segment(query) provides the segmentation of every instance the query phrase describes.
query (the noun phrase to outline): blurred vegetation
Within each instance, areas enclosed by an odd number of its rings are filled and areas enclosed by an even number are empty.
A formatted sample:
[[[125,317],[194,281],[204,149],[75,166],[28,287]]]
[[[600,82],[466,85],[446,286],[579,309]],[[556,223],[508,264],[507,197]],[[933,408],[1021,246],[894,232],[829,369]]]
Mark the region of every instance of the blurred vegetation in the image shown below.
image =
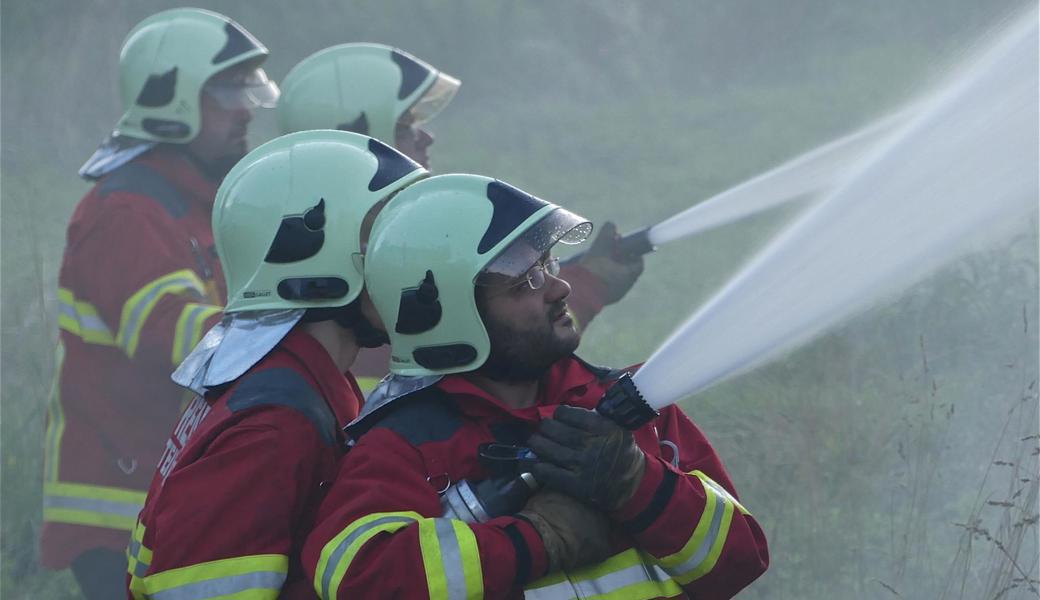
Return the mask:
[[[346,40],[396,44],[463,80],[458,98],[435,122],[434,169],[494,175],[601,222],[612,218],[623,231],[655,222],[793,156],[882,116],[943,78],[976,41],[1022,4],[1022,0],[823,1],[529,1],[308,0],[297,2],[227,0],[196,3],[234,17],[271,48],[268,72],[277,79],[307,54]],[[1002,245],[969,257],[790,356],[687,401],[685,407],[718,447],[746,504],[762,522],[770,539],[773,567],[742,598],[1037,598],[1037,362],[1037,223],[1033,220]],[[142,17],[177,4],[152,0],[10,0],[0,8],[2,215],[2,471],[0,595],[10,598],[78,598],[71,576],[41,571],[34,560],[39,511],[43,421],[56,335],[56,284],[65,224],[86,186],[74,173],[119,117],[116,62],[123,35]],[[593,361],[615,365],[642,360],[796,211],[789,209],[673,244],[648,258],[646,273],[627,299],[605,311],[591,327],[580,352]],[[254,121],[253,144],[274,136],[272,114]]]

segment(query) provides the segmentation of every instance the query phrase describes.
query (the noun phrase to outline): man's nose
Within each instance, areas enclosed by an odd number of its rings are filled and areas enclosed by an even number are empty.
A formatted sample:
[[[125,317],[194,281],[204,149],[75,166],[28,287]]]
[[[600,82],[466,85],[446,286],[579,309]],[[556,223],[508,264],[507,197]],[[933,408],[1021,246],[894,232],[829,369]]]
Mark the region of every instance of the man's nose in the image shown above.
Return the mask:
[[[571,292],[571,285],[566,281],[558,276],[554,276],[546,273],[545,296],[546,303],[555,303],[568,297]]]

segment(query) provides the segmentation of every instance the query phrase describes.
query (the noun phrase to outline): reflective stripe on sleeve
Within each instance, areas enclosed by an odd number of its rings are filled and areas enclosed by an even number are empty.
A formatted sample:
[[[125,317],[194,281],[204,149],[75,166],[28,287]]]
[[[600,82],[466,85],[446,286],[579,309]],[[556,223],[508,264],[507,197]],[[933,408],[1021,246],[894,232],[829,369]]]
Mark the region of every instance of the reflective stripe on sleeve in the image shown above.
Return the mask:
[[[175,327],[175,334],[171,357],[173,365],[179,365],[201,339],[203,333],[202,328],[206,321],[213,315],[222,311],[221,307],[208,304],[192,303],[187,303],[182,310]]]
[[[278,554],[265,554],[218,560],[169,570],[146,576],[143,580],[144,597],[154,600],[203,600],[221,598],[245,598],[265,600],[276,600],[287,576],[288,566],[288,556]]]
[[[483,578],[476,538],[469,526],[460,521],[448,519],[428,519],[413,511],[370,514],[353,522],[323,547],[315,574],[315,588],[321,598],[328,600],[335,597],[352,560],[364,544],[380,533],[392,533],[413,523],[419,527],[419,541],[430,598],[461,599],[483,597]]]
[[[65,428],[65,419],[63,407],[61,401],[61,389],[60,384],[65,352],[64,345],[59,339],[55,353],[55,368],[47,411],[47,422],[45,434],[44,481],[53,482],[57,481],[59,476],[60,457],[61,443]]]
[[[377,513],[366,516],[351,523],[322,548],[315,574],[315,589],[321,598],[327,600],[335,597],[343,578],[353,559],[364,543],[381,532],[393,532],[423,518],[420,514],[410,511],[400,512]]]
[[[620,600],[639,600],[674,597],[683,594],[682,588],[663,570],[654,564],[652,557],[635,549],[629,549],[595,565],[567,573],[556,573],[531,584],[525,590],[525,598],[529,600],[570,600],[575,599]]]
[[[429,596],[433,598],[446,598],[450,600],[478,599],[483,597],[483,583],[481,566],[475,536],[469,526],[461,521],[449,519],[438,518],[419,521],[419,538],[427,580]]]
[[[191,269],[182,269],[159,278],[144,286],[130,297],[124,304],[121,315],[119,331],[115,340],[124,350],[129,357],[133,358],[139,344],[141,330],[155,306],[163,296],[191,290],[195,298],[202,298],[205,293],[204,285],[197,275]]]
[[[663,558],[659,561],[664,570],[682,584],[687,584],[708,574],[718,561],[727,537],[734,510],[739,504],[732,496],[702,472],[695,471],[689,474],[696,476],[704,488],[706,500],[705,507],[691,537],[679,552]]]
[[[144,578],[147,574],[152,558],[152,552],[144,545],[143,540],[145,533],[145,525],[139,521],[135,525],[127,551],[128,562],[127,571],[130,576],[129,589],[135,598],[145,598]]]
[[[140,491],[102,486],[56,482],[44,482],[43,515],[45,521],[121,529],[129,531],[133,529],[139,512],[144,503],[146,494]]]
[[[59,306],[59,328],[81,338],[88,343],[107,346],[116,346],[115,339],[111,331],[99,315],[97,309],[90,303],[76,300],[72,291],[64,288],[59,288],[58,294]]]

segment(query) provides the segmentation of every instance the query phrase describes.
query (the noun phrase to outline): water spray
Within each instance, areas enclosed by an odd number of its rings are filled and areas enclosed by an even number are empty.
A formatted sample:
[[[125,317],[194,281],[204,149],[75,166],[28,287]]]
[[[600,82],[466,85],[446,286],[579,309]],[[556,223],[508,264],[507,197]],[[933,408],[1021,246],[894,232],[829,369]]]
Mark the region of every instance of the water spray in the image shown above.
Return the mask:
[[[842,180],[853,165],[915,113],[918,107],[911,106],[852,133],[813,149],[766,172],[694,205],[658,223],[623,235],[614,245],[614,254],[617,259],[632,258],[655,251],[659,246],[724,225],[829,189]],[[579,253],[567,260],[572,260],[584,253]]]
[[[822,200],[781,233],[662,344],[632,377],[624,376],[603,396],[595,410],[627,429],[635,429],[652,420],[659,410],[789,351],[884,296],[895,293],[969,250],[972,243],[982,243],[1004,233],[1009,226],[1036,215],[1038,191],[1038,118],[1037,11],[1031,10],[953,81],[887,134],[858,164],[841,172],[846,177]],[[492,452],[513,454],[513,470],[477,484],[458,482],[441,497],[446,516],[472,521],[518,512],[538,486],[524,464],[537,458],[528,449],[506,446]],[[656,229],[667,222],[648,229],[645,237],[651,245],[670,239]]]

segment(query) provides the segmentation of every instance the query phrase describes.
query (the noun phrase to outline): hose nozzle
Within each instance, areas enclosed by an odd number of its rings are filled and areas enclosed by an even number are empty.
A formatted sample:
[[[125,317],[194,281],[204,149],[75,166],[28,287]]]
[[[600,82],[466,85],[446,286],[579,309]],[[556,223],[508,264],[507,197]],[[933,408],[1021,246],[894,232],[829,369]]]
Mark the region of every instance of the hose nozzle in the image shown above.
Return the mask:
[[[596,407],[596,411],[628,430],[635,430],[657,417],[659,413],[646,402],[635,385],[630,375],[625,374],[610,388],[606,392]]]

